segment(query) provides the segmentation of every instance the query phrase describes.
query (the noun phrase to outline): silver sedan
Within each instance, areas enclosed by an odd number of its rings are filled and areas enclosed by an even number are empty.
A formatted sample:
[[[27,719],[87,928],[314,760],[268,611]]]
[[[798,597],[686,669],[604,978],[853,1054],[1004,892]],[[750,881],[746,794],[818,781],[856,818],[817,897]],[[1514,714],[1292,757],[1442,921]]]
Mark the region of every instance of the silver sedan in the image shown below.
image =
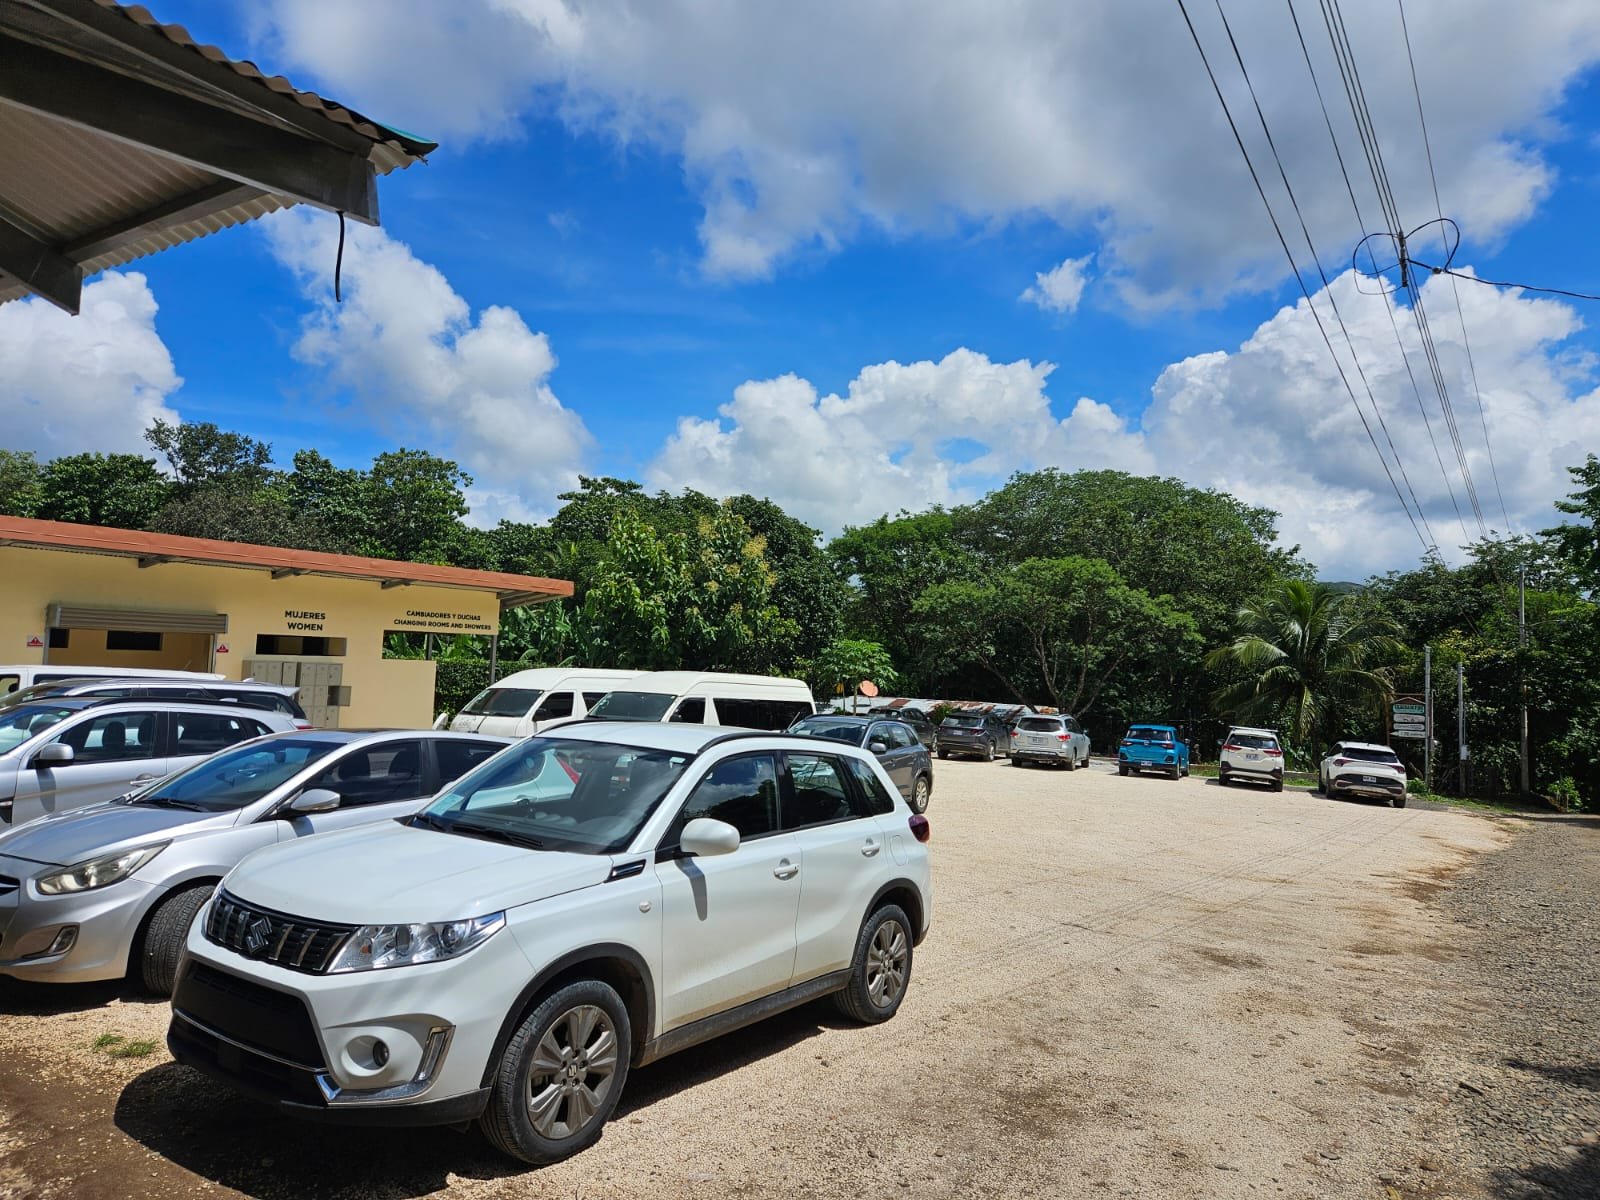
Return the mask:
[[[253,850],[305,836],[408,815],[444,786],[510,744],[512,739],[426,731],[378,732],[324,730],[275,734],[239,744],[117,800],[27,822],[0,836],[0,975],[45,982],[112,980],[134,971],[157,994],[170,994],[189,925],[222,876]]]

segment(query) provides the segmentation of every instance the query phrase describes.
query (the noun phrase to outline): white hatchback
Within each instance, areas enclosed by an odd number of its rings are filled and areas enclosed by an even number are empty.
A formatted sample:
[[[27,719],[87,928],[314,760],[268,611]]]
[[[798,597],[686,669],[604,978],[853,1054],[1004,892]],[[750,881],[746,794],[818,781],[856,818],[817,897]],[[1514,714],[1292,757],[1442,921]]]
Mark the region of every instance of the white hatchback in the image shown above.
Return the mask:
[[[176,987],[168,1042],[175,1058],[294,1113],[371,1124],[457,1124],[476,1118],[495,1146],[526,1163],[551,1163],[593,1144],[617,1103],[629,1069],[826,994],[851,1018],[873,1024],[895,1015],[911,978],[913,948],[928,930],[931,898],[926,817],[912,813],[869,752],[781,734],[655,723],[586,723],[516,744],[469,773],[407,821],[260,851],[233,869],[191,928]]]

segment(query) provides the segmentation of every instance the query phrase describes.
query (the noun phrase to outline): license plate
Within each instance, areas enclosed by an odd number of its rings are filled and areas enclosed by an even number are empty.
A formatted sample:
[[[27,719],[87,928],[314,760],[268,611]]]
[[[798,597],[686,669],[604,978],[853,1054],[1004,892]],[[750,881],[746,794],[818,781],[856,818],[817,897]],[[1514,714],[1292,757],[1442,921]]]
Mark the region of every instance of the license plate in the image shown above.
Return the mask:
[[[1246,755],[1247,760],[1252,761],[1258,761],[1264,757],[1260,754],[1250,753]]]
[[[1369,784],[1377,784],[1379,781],[1376,777],[1368,775],[1369,776],[1361,776],[1361,782]]]

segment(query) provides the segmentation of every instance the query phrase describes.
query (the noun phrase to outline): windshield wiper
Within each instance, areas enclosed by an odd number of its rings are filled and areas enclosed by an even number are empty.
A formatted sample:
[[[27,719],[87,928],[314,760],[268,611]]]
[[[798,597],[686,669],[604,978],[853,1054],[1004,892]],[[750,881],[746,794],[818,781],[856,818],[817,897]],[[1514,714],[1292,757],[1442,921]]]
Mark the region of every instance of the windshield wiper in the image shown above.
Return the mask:
[[[450,823],[424,811],[420,811],[407,818],[401,818],[401,823],[415,827],[424,827],[447,833],[451,827]]]
[[[500,841],[530,849],[541,850],[545,848],[544,842],[531,836],[503,829],[458,821],[443,823],[443,831],[492,840]]]
[[[163,796],[135,796],[127,799],[126,803],[133,805],[149,806],[199,812],[213,811],[204,806]]]

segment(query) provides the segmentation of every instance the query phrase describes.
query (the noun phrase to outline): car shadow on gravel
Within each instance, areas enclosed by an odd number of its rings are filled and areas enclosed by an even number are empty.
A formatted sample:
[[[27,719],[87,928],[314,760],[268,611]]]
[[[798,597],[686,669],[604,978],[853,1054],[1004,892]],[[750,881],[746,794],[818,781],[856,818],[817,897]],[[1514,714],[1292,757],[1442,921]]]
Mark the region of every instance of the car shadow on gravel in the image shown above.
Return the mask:
[[[1536,1073],[1562,1086],[1580,1088],[1594,1092],[1600,1092],[1600,1065],[1568,1065],[1531,1062],[1518,1057],[1505,1059],[1505,1065],[1512,1069]]]
[[[498,1155],[475,1130],[465,1135],[447,1128],[373,1129],[329,1125],[294,1119],[249,1099],[185,1067],[169,1062],[138,1075],[120,1093],[112,1118],[118,1129],[156,1154],[208,1180],[260,1200],[287,1200],[424,1196],[448,1187],[451,1177],[490,1180],[521,1174],[529,1169]]]
[[[140,1002],[154,1002],[153,997],[123,980],[94,983],[55,984],[30,982],[0,977],[0,1015],[46,1016],[104,1008],[113,1001]]]
[[[285,1116],[185,1067],[169,1062],[140,1074],[121,1091],[112,1119],[119,1130],[150,1150],[189,1171],[258,1200],[287,1200],[425,1196],[448,1187],[451,1176],[482,1181],[513,1177],[536,1170],[499,1155],[475,1129],[464,1134],[448,1128],[392,1129],[324,1125]],[[826,1029],[852,1027],[824,1001],[804,1006],[631,1072],[613,1121],[649,1121],[638,1113],[659,1101],[817,1036]],[[824,1059],[818,1071],[833,1069]]]
[[[1572,1147],[1570,1161],[1561,1165],[1537,1164],[1514,1170],[1502,1168],[1492,1174],[1491,1194],[1500,1200],[1590,1200],[1600,1194],[1600,1146]]]

